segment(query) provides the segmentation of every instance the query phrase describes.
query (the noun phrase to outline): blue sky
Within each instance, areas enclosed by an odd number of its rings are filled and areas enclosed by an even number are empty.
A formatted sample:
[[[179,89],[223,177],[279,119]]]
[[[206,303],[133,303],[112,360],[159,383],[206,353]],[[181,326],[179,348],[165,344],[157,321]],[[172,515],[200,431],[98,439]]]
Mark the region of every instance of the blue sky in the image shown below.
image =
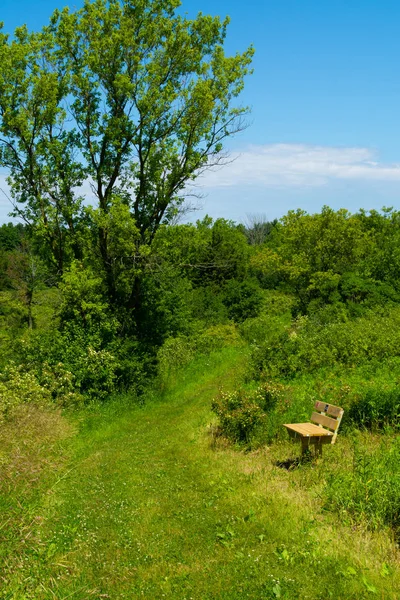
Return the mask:
[[[335,208],[344,207],[352,211],[390,206],[399,207],[400,187],[400,71],[398,67],[400,52],[400,3],[386,0],[329,0],[253,0],[247,3],[236,0],[183,0],[182,11],[194,15],[198,12],[231,16],[226,48],[230,53],[243,50],[251,43],[255,46],[254,75],[248,79],[241,101],[252,107],[251,126],[228,144],[235,162],[220,171],[205,176],[199,182],[204,198],[198,216],[206,212],[215,217],[225,217],[240,221],[249,213],[265,214],[269,218],[279,217],[290,209],[301,208],[313,213],[325,203]],[[45,0],[35,3],[30,0],[1,0],[0,18],[8,32],[23,23],[36,30],[46,23],[53,9],[64,5],[63,0]],[[8,204],[0,197],[0,221],[7,220]],[[69,3],[71,8],[81,3]]]

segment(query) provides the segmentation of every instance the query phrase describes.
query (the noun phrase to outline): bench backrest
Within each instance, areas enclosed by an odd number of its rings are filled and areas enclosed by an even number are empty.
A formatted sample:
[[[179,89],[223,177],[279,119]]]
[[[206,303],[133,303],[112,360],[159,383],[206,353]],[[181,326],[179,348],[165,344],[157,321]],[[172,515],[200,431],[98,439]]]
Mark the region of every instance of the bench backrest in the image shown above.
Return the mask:
[[[311,422],[331,431],[334,433],[331,443],[334,444],[336,440],[338,430],[344,411],[342,408],[329,404],[319,401],[317,401],[314,406],[315,410],[311,417]]]

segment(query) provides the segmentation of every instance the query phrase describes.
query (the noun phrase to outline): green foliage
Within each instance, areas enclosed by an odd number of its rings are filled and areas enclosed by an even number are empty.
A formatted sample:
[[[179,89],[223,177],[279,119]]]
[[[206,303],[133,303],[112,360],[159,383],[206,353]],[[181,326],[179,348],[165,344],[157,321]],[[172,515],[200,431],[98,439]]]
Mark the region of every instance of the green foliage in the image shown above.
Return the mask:
[[[102,400],[106,399],[115,389],[116,371],[118,367],[117,358],[107,350],[96,350],[88,345],[87,351],[80,369],[77,373],[77,377],[79,381],[81,393],[90,398],[96,398]]]
[[[208,285],[207,286],[197,287],[192,290],[191,299],[191,315],[195,328],[200,329],[205,326],[210,325],[216,325],[226,323],[228,323],[228,316],[226,307],[223,302],[223,295],[221,294],[221,290],[220,286]]]
[[[322,367],[349,366],[354,366],[376,362],[399,356],[400,348],[400,334],[397,325],[400,321],[400,312],[398,308],[394,308],[386,314],[380,315],[372,312],[358,319],[341,322],[333,322],[323,325],[306,317],[300,317],[289,327],[272,341],[268,340],[262,347],[254,346],[254,359],[258,369],[267,373],[279,373],[285,376],[292,376],[297,373],[304,372],[312,372]]]
[[[238,323],[242,322],[247,319],[256,317],[259,311],[263,297],[259,285],[254,281],[249,279],[241,282],[233,279],[225,284],[223,292],[223,303],[227,309],[228,317]]]
[[[219,424],[224,435],[233,440],[253,446],[271,441],[276,435],[278,427],[281,423],[283,417],[291,403],[291,389],[287,386],[275,381],[266,381],[252,389],[241,386],[230,392],[221,391],[219,395],[212,401],[212,410],[218,416]]]
[[[147,245],[139,245],[140,233],[129,207],[117,194],[111,197],[108,212],[101,208],[87,207],[86,212],[90,237],[85,240],[87,246],[85,250],[86,262],[101,275],[104,283],[103,294],[107,288],[113,290],[112,296],[109,300],[119,305],[127,305],[132,291],[132,282],[143,274],[143,264],[148,253]],[[108,262],[105,267],[102,257],[102,248],[101,241],[103,237],[107,240]]]
[[[127,338],[118,341],[111,345],[110,350],[115,359],[115,364],[112,369],[112,376],[113,386],[117,391],[128,392],[141,396],[145,393],[156,373],[154,354],[148,352],[148,348],[136,340],[131,338]]]
[[[0,330],[4,337],[10,340],[19,334],[28,321],[28,317],[26,307],[17,296],[17,295],[10,291],[2,291],[0,294],[0,323],[1,325]]]
[[[190,281],[181,277],[178,270],[171,266],[166,265],[165,267],[145,275],[141,282],[140,301],[135,314],[139,338],[154,347],[160,346],[167,337],[188,333],[191,328],[191,293],[192,287]]]
[[[27,372],[23,367],[19,367],[10,364],[3,372],[0,377],[0,423],[18,406],[25,403],[45,404],[50,402],[51,398],[51,393],[49,389],[39,384],[34,374]]]
[[[242,389],[232,392],[221,392],[212,402],[211,409],[218,417],[221,429],[226,436],[234,441],[240,442],[249,443],[256,430],[260,427],[266,417],[264,412],[257,401],[257,392],[253,393],[247,393]]]
[[[71,371],[67,370],[64,364],[60,362],[52,365],[46,362],[44,362],[41,370],[39,379],[41,386],[50,392],[52,401],[56,403],[58,406],[75,407],[83,402],[84,398],[76,389],[75,377]]]
[[[265,245],[257,249],[251,258],[252,268],[265,287],[275,286],[295,294],[297,312],[313,314],[327,305],[340,305],[352,315],[357,316],[370,307],[380,306],[388,302],[399,302],[397,277],[389,266],[387,252],[390,246],[395,263],[398,255],[395,246],[400,234],[398,213],[390,210],[380,214],[373,210],[369,215],[362,211],[353,215],[344,210],[335,211],[325,206],[320,214],[310,215],[303,211],[289,212],[273,230]]]
[[[18,28],[12,38],[0,32],[0,165],[8,170],[12,198],[18,203],[18,211],[33,227],[35,241],[59,275],[75,260],[82,260],[84,254],[100,263],[109,301],[118,298],[129,310],[139,302],[137,277],[129,276],[144,266],[139,246],[150,244],[162,223],[171,223],[179,213],[184,198],[183,189],[206,168],[221,164],[224,139],[243,129],[247,108],[237,104],[254,52],[252,48],[228,57],[223,49],[229,20],[200,14],[192,20],[177,11],[179,3],[174,0],[142,0],[134,5],[128,0],[94,0],[74,12],[67,8],[55,11],[48,26],[33,34],[25,27]],[[94,212],[86,211],[78,188],[90,178],[99,204]],[[87,239],[92,240],[94,248],[87,249]],[[115,200],[118,196],[120,204],[116,212]]]
[[[0,250],[8,252],[18,249],[21,245],[22,241],[26,234],[25,226],[20,223],[14,224],[10,222],[9,223],[5,223],[0,226]]]
[[[111,340],[116,333],[118,325],[115,317],[110,314],[108,303],[104,299],[102,278],[94,274],[92,270],[79,262],[73,262],[69,270],[65,271],[60,287],[62,301],[58,311],[61,329],[69,333],[73,337],[92,337],[102,342]]]
[[[89,337],[77,335],[75,329],[72,336],[69,332],[50,331],[46,332],[36,332],[22,337],[15,347],[15,355],[21,365],[29,365],[29,369],[34,373],[40,383],[48,385],[55,400],[62,404],[71,404],[82,401],[82,394],[88,399],[104,399],[115,390],[117,371],[119,367],[117,357],[110,349],[102,348],[98,341],[93,336],[92,340],[96,345],[91,345]]]
[[[342,515],[346,515],[356,522],[366,523],[369,527],[376,528],[384,526],[392,526],[400,534],[400,438],[382,440],[378,448],[372,451],[355,440],[353,451],[353,465],[348,471],[338,470],[331,473],[326,485],[326,505],[335,510],[339,510]]]
[[[10,415],[19,406],[25,404],[46,405],[55,404],[59,406],[76,406],[83,402],[83,397],[77,390],[75,377],[61,362],[53,365],[46,362],[42,364],[39,371],[32,363],[27,371],[27,365],[19,365],[9,362],[1,374],[0,379],[0,423]]]
[[[375,386],[368,388],[362,393],[358,394],[353,400],[346,415],[346,421],[357,427],[373,430],[377,430],[391,427],[400,428],[400,385],[396,385],[391,388],[387,389]]]
[[[249,251],[244,234],[234,222],[223,219],[213,220],[207,216],[201,221],[197,221],[195,225],[191,224],[163,227],[159,229],[152,245],[152,260],[159,266],[169,264],[180,270],[181,276],[186,277],[192,282],[195,287],[204,287],[208,285],[219,285],[232,279],[243,279],[247,274]]]
[[[194,345],[192,341],[187,338],[181,337],[176,338],[171,338],[167,339],[159,350],[157,354],[158,373],[161,384],[163,388],[170,382],[172,377],[178,373],[181,369],[191,361],[194,355]]]
[[[234,324],[229,324],[225,325],[217,325],[209,327],[201,334],[194,339],[196,350],[202,354],[207,354],[216,350],[221,350],[226,347],[233,346],[237,346],[242,344],[242,341],[238,331]]]
[[[203,355],[207,356],[218,350],[242,345],[242,341],[236,327],[232,324],[227,325],[218,325],[207,328],[203,333],[186,337],[181,336],[174,338],[168,338],[160,348],[157,353],[157,368],[159,381],[163,389],[172,382],[185,366],[189,364],[196,355]]]

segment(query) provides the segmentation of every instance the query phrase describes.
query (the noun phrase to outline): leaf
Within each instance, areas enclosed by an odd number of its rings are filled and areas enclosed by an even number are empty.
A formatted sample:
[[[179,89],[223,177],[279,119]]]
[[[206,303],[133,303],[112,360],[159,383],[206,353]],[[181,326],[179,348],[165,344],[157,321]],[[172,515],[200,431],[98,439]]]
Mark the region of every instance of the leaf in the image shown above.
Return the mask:
[[[371,584],[366,580],[365,575],[362,579],[363,583],[365,586],[368,592],[373,594],[377,594],[377,589]]]
[[[383,563],[382,566],[380,573],[380,574],[382,577],[386,577],[390,575],[391,574],[391,570],[389,566],[385,563]]]
[[[281,554],[282,558],[286,561],[284,562],[288,562],[290,557],[288,552],[287,549],[284,549]]]
[[[278,584],[276,584],[273,588],[272,590],[276,598],[281,598],[281,586]]]
[[[48,559],[52,558],[56,553],[57,552],[57,548],[56,544],[52,543],[48,547],[46,555]]]

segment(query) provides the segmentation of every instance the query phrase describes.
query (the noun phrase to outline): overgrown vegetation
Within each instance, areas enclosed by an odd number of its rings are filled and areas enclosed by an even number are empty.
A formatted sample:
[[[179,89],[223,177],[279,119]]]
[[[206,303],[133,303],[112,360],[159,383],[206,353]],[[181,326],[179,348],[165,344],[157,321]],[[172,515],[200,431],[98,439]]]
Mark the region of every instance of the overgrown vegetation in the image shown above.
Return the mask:
[[[324,207],[318,215],[293,210],[279,220],[249,218],[247,224],[207,217],[192,223],[179,224],[189,183],[206,168],[223,162],[223,140],[243,128],[246,110],[235,103],[250,70],[253,48],[229,58],[222,49],[229,21],[200,15],[193,21],[176,13],[176,0],[93,1],[76,11],[55,11],[48,26],[37,34],[20,27],[11,38],[0,34],[0,166],[7,169],[14,212],[24,223],[0,226],[0,435],[5,443],[0,465],[4,470],[3,506],[13,477],[21,474],[21,506],[12,513],[2,557],[6,565],[4,598],[87,597],[99,568],[83,572],[84,557],[101,557],[95,542],[105,546],[111,534],[100,513],[115,508],[114,539],[126,580],[113,583],[120,594],[175,597],[179,588],[189,597],[199,583],[195,565],[218,546],[220,568],[229,553],[229,565],[218,595],[205,585],[202,598],[232,598],[230,582],[244,581],[240,592],[268,598],[294,598],[303,589],[303,597],[322,598],[329,588],[336,597],[359,598],[386,588],[365,554],[354,567],[356,551],[349,558],[343,545],[323,555],[316,535],[301,549],[280,523],[267,529],[276,541],[265,542],[268,511],[257,494],[258,519],[250,502],[250,483],[240,480],[249,459],[259,484],[266,468],[269,479],[263,488],[275,519],[287,519],[277,497],[289,481],[306,504],[314,493],[329,516],[331,528],[355,526],[374,544],[378,538],[395,552],[400,533],[399,503],[400,349],[400,212],[390,209],[352,214]],[[161,554],[139,534],[136,544],[149,547],[139,569],[129,562],[130,539],[121,515],[125,481],[113,479],[116,465],[137,488],[147,460],[167,461],[169,470],[150,468],[145,486],[151,502],[162,503],[152,478],[159,477],[167,497],[165,510],[173,515],[177,500],[187,482],[174,463],[175,452],[182,464],[192,449],[199,464],[204,460],[211,472],[205,491],[200,488],[204,470],[192,463],[194,506],[174,521],[177,532],[184,523],[193,539],[201,532],[206,541],[187,570],[178,541],[173,548],[180,558],[170,584],[165,533],[163,566],[152,579],[145,566]],[[337,447],[327,448],[333,459],[299,465],[290,455],[283,423],[308,421],[316,399],[342,406],[345,411]],[[38,527],[27,553],[16,531],[26,527],[38,504],[50,521],[52,510],[43,499],[61,479],[51,480],[73,452],[80,475],[59,492],[70,508],[66,525],[44,526],[44,543]],[[106,581],[113,563],[106,551],[107,564],[92,595],[114,597]],[[113,457],[103,473],[91,448],[102,442]],[[318,590],[300,578],[304,567],[326,573]],[[143,494],[140,512],[146,534],[154,536],[161,517],[145,517]],[[78,191],[91,180],[98,205],[91,207]],[[57,570],[68,555],[68,571],[82,583],[82,592]],[[310,515],[289,517],[297,532],[308,532]],[[130,432],[138,421],[134,432],[137,476],[131,474]],[[273,567],[273,573],[259,572],[249,551]],[[392,565],[381,557],[381,578],[392,578]],[[76,515],[84,513],[92,538],[82,533]],[[27,433],[28,449],[15,433],[21,425]],[[164,438],[160,441],[158,416],[165,418]],[[136,568],[150,580],[142,585],[133,573]],[[205,442],[211,407],[213,414],[209,444]],[[90,466],[98,470],[93,488],[89,482]],[[248,505],[244,515],[236,511],[243,497]],[[224,469],[235,484],[232,488],[224,478]],[[200,387],[204,376],[211,389]],[[208,515],[215,506],[219,518]],[[19,559],[6,558],[15,550]],[[82,494],[70,499],[82,485]],[[293,567],[296,578],[286,576]],[[374,582],[365,571],[372,568]],[[133,528],[134,510],[128,520]]]

